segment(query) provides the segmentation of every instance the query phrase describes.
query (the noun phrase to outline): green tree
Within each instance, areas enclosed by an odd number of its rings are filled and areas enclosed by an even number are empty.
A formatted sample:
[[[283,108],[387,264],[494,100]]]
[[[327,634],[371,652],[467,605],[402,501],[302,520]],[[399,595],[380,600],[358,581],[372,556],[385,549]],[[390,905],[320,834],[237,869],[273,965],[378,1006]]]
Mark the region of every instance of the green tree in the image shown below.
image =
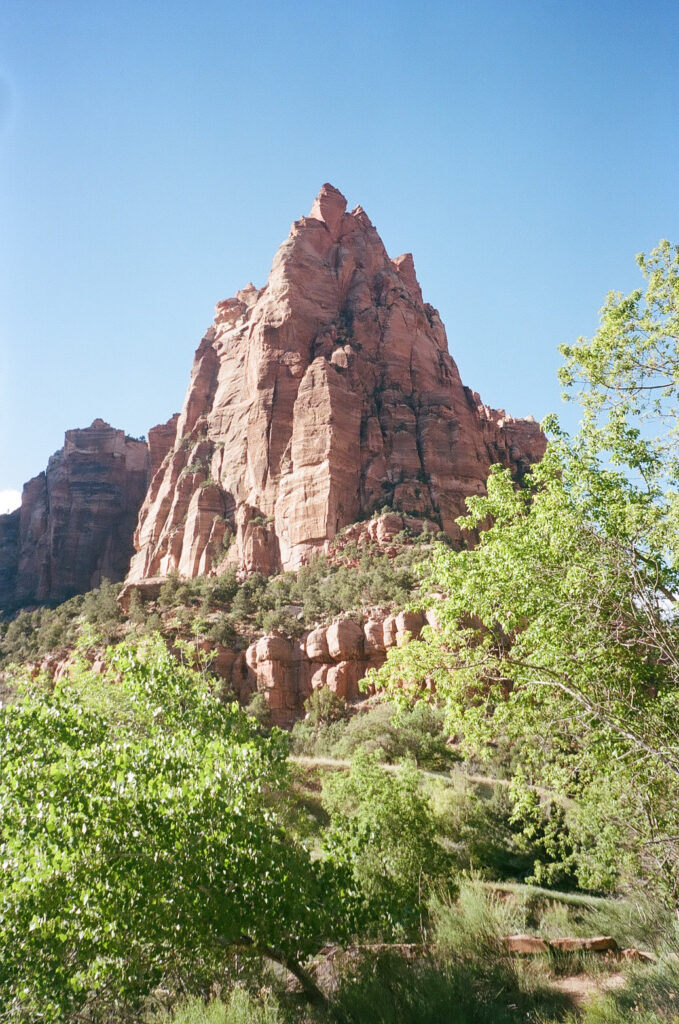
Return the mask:
[[[565,349],[564,382],[579,391],[585,419],[576,437],[567,437],[552,417],[546,425],[552,437],[545,457],[520,489],[497,467],[490,476],[487,496],[468,500],[469,516],[460,523],[469,530],[484,530],[475,548],[455,553],[439,547],[431,566],[430,589],[446,596],[435,604],[442,628],[392,654],[378,681],[398,695],[421,695],[424,681],[433,681],[446,706],[450,725],[474,749],[488,748],[497,736],[508,736],[518,751],[521,768],[515,780],[516,809],[529,830],[536,828],[536,783],[556,792],[561,810],[552,819],[566,818],[549,842],[555,861],[569,861],[582,886],[601,889],[632,875],[676,899],[679,894],[679,730],[679,626],[674,610],[678,587],[677,466],[674,421],[679,385],[679,252],[663,242],[648,258],[638,258],[648,280],[646,292],[608,296],[596,338]],[[653,420],[663,431],[652,436]]]
[[[329,776],[323,786],[323,803],[330,816],[330,827],[325,839],[327,852],[332,862],[348,871],[356,909],[356,929],[376,931],[386,937],[401,937],[412,932],[419,924],[429,884],[446,873],[448,862],[438,841],[435,817],[428,800],[420,791],[417,773],[413,765],[404,766],[397,772],[386,772],[377,757],[358,753],[348,774],[340,773]]]
[[[111,649],[108,677],[94,676],[84,668],[49,692],[29,688],[19,703],[0,710],[0,999],[0,1017],[21,1020],[62,1020],[84,1011],[91,1016],[134,1005],[163,980],[188,991],[200,991],[222,974],[235,950],[278,959],[298,975],[311,999],[321,995],[299,963],[326,938],[333,888],[330,865],[312,861],[307,851],[286,832],[272,807],[286,784],[287,739],[276,729],[266,738],[241,709],[219,703],[201,672],[174,659],[157,636]]]

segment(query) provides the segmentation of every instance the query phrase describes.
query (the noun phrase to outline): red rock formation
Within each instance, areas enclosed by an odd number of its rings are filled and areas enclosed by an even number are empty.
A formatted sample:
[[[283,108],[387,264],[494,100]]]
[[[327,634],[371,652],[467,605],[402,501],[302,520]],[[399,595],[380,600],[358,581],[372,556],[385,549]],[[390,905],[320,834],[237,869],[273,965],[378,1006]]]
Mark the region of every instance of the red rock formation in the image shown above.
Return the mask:
[[[364,625],[350,617],[340,617],[329,625],[316,627],[299,641],[277,636],[260,637],[242,654],[205,642],[205,649],[213,653],[212,670],[225,681],[241,701],[246,702],[256,690],[262,692],[270,707],[274,724],[287,726],[304,715],[304,702],[316,688],[327,686],[350,703],[361,697],[359,682],[371,668],[384,664],[386,650],[411,638],[418,638],[424,622],[424,615],[406,613],[390,617],[376,611],[368,615]]]
[[[326,545],[344,527],[385,506],[432,519],[455,540],[460,535],[454,519],[465,511],[464,498],[484,490],[489,466],[498,460],[519,475],[544,453],[545,440],[534,420],[516,420],[485,406],[463,383],[448,351],[445,330],[436,310],[423,301],[410,254],[391,260],[370,220],[360,206],[346,214],[346,199],[330,185],[324,185],[308,217],[297,221],[275,257],[268,283],[261,291],[251,285],[217,306],[217,316],[197,350],[189,387],[171,449],[155,474],[140,516],[129,580],[167,574],[173,567],[189,577],[219,564],[233,535],[228,561],[262,571],[295,568]]]
[[[64,448],[50,458],[47,470],[24,485],[21,508],[10,515],[0,517],[0,611],[32,604],[59,601],[97,586],[105,576],[115,582],[125,576],[133,549],[132,538],[139,510],[148,486],[149,474],[149,456],[146,442],[132,439],[97,418],[89,428],[66,431]]]
[[[166,423],[150,428],[148,435],[148,441],[150,461],[150,477],[153,477],[162,464],[166,456],[172,448],[174,444],[179,413],[175,413]]]

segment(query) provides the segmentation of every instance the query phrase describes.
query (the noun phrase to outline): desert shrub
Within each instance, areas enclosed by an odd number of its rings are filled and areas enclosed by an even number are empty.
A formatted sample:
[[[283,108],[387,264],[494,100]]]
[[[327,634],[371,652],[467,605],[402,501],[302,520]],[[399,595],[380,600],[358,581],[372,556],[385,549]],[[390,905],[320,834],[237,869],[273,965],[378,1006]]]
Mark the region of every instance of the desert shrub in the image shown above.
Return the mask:
[[[442,714],[436,709],[423,705],[400,711],[391,703],[383,702],[367,710],[352,714],[343,700],[337,707],[343,709],[341,714],[327,715],[325,706],[329,712],[339,700],[327,687],[320,687],[305,704],[306,718],[293,728],[293,749],[297,754],[322,755],[350,759],[358,750],[378,755],[381,760],[393,764],[405,759],[414,760],[419,767],[437,771],[446,770],[457,758],[446,744],[447,738]]]
[[[446,770],[456,759],[448,746],[443,713],[437,709],[423,703],[400,710],[388,702],[352,717],[333,751],[338,757],[349,757],[359,749],[378,752],[385,761],[394,763],[405,758],[412,758],[419,767],[437,771]]]
[[[239,586],[235,569],[230,568],[212,581],[211,596],[213,601],[218,604],[228,606],[236,595]]]
[[[146,619],[146,611],[143,599],[136,588],[132,590],[128,612],[128,618],[130,622],[136,625],[142,625]]]
[[[236,644],[238,636],[232,616],[228,614],[221,614],[210,626],[207,633],[208,638],[227,647],[231,647]]]
[[[161,587],[159,592],[158,603],[161,608],[167,608],[174,607],[179,603],[178,592],[181,585],[181,580],[176,570],[171,570]]]
[[[259,573],[253,573],[242,582],[232,601],[231,610],[235,618],[241,620],[249,618],[262,610],[267,610],[263,599],[266,592],[267,580]]]
[[[270,706],[263,693],[257,690],[252,696],[246,706],[246,711],[249,716],[255,719],[262,728],[267,730],[271,727],[272,721],[272,715]]]
[[[313,726],[322,726],[349,719],[351,712],[345,700],[328,687],[322,687],[313,691],[309,698],[305,702],[306,720]]]
[[[289,612],[284,609],[272,610],[263,613],[261,617],[261,627],[266,634],[273,633],[282,635],[288,637],[299,637],[305,630],[304,625],[294,616]]]
[[[100,631],[104,630],[111,631],[122,619],[122,614],[117,599],[121,588],[121,584],[112,584],[108,579],[104,579],[98,588],[84,595],[82,603],[82,613],[85,619]]]
[[[39,653],[37,628],[41,623],[41,612],[31,613],[22,609],[7,626],[2,641],[3,665],[13,661],[22,661]]]
[[[462,869],[476,871],[491,879],[517,879],[522,881],[530,875],[534,864],[535,852],[526,847],[525,839],[513,821],[513,807],[507,786],[471,787],[461,781],[460,787],[432,785],[432,800],[436,810],[440,833],[454,853],[456,863]]]
[[[145,633],[149,634],[158,633],[162,633],[164,626],[163,620],[157,612],[151,612],[147,617],[144,623],[143,629]]]
[[[312,756],[317,755],[332,756],[349,720],[351,712],[345,700],[337,695],[328,687],[320,687],[312,692],[311,696],[306,700],[304,706],[306,714],[304,719],[295,723],[291,735],[292,750],[296,754]]]
[[[78,595],[53,608],[42,607],[32,611],[22,610],[11,620],[0,623],[0,668],[12,662],[20,663],[41,657],[53,650],[74,646],[78,638],[83,622],[90,623],[105,642],[112,641],[122,617],[116,600],[121,584],[113,584],[104,579],[100,587],[84,595]]]
[[[190,628],[192,635],[196,637],[206,637],[209,633],[212,625],[205,615],[199,613],[192,617]]]

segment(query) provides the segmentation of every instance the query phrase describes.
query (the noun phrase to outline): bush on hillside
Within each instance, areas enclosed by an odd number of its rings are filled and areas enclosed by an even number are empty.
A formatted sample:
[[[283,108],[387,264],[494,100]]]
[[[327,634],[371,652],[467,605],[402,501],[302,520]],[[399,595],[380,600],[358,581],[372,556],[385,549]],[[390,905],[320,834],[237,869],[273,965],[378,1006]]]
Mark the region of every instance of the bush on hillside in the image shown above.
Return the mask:
[[[307,714],[304,720],[295,724],[292,731],[293,751],[298,754],[329,756],[348,759],[360,750],[376,754],[387,763],[396,763],[406,758],[414,760],[419,767],[435,771],[446,771],[458,758],[447,744],[448,738],[442,712],[431,706],[422,704],[400,710],[392,703],[384,702],[364,711],[352,713],[342,700],[342,714],[331,715],[323,711],[325,703],[331,708],[338,699],[328,688],[319,688],[305,704]]]
[[[323,840],[329,860],[349,871],[355,889],[360,895],[359,918],[362,928],[390,939],[416,935],[421,921],[423,895],[435,880],[445,880],[449,891],[455,887],[448,860],[437,840],[436,822],[430,803],[420,789],[417,773],[412,766],[404,766],[397,772],[385,772],[375,757],[359,753],[347,774],[339,772],[327,777],[323,784],[323,805],[330,817],[330,826]]]

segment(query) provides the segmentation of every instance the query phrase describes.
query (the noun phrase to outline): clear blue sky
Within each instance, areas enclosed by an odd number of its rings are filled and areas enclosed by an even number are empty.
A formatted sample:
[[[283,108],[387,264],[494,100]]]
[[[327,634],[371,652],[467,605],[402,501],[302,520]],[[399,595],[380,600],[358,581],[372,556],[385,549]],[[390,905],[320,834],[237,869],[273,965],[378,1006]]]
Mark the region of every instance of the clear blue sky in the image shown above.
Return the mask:
[[[251,280],[260,286],[292,220],[307,212],[321,183],[329,180],[369,213],[392,255],[412,250],[425,297],[440,309],[463,379],[493,405],[540,417],[559,406],[556,345],[593,331],[606,290],[633,288],[638,279],[633,256],[665,237],[679,242],[679,4],[674,0],[456,0],[232,3],[196,0],[3,0],[0,17],[0,489],[17,487],[43,468],[68,427],[88,425],[97,415],[137,436],[181,407],[194,351],[218,301]]]

